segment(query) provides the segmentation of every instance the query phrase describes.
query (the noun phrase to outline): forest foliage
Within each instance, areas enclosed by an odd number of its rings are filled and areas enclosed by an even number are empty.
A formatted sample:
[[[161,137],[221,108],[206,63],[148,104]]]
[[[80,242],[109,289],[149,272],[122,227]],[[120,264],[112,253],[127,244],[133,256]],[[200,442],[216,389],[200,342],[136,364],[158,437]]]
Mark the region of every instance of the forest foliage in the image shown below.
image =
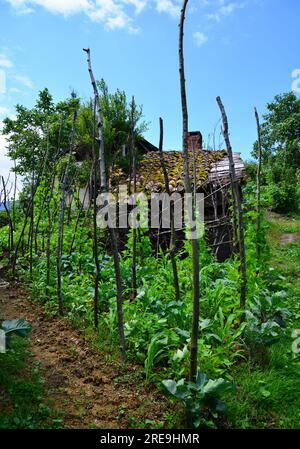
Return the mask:
[[[276,95],[272,102],[267,104],[267,113],[263,116],[264,120],[261,126],[261,134],[263,169],[263,182],[267,187],[266,191],[268,196],[267,199],[274,209],[281,212],[299,211],[300,203],[300,113],[300,100],[293,91],[280,95]],[[257,143],[254,144],[253,156],[257,156]]]

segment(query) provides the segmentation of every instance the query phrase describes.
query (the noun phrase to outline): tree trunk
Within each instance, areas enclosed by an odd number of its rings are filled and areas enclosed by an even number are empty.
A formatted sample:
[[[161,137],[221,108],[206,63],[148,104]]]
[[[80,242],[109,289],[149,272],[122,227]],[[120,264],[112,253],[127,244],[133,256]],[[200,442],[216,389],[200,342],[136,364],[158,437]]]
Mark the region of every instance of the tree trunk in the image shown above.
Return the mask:
[[[235,171],[235,166],[234,162],[232,149],[229,136],[228,121],[224,106],[222,102],[220,97],[217,97],[217,102],[220,109],[222,118],[223,126],[223,133],[226,145],[229,161],[230,176],[232,185],[233,192],[237,210],[237,217],[239,236],[239,248],[240,264],[240,268],[242,279],[240,294],[240,305],[241,309],[245,309],[247,284],[246,265],[245,245],[244,238],[244,229],[242,209],[242,204],[241,191]]]

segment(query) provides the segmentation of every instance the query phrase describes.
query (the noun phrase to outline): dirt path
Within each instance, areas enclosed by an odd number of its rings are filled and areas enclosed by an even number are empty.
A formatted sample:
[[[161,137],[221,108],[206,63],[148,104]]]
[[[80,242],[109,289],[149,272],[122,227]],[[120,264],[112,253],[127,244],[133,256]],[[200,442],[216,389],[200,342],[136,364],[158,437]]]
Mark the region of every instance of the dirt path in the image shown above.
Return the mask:
[[[300,239],[300,235],[296,233],[282,233],[279,240],[281,245],[285,245],[291,243],[293,243]]]
[[[40,362],[41,371],[46,383],[49,394],[57,409],[62,410],[64,414],[63,426],[69,428],[122,428],[142,426],[146,419],[158,422],[169,405],[163,395],[156,391],[150,390],[144,386],[139,368],[131,365],[122,366],[119,362],[107,361],[104,355],[92,349],[89,343],[80,332],[74,330],[66,320],[46,315],[38,301],[33,301],[28,294],[20,285],[9,285],[8,288],[0,288],[0,306],[1,314],[7,319],[22,318],[28,320],[32,326],[32,331],[30,335],[30,349],[33,355],[33,359]]]

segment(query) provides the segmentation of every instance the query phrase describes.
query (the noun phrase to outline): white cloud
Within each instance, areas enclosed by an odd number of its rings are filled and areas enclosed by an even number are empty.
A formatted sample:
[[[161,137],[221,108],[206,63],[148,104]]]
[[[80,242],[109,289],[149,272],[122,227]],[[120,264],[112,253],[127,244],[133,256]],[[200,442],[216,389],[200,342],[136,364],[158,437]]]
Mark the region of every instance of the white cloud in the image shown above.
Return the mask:
[[[22,91],[20,89],[15,87],[11,87],[10,89],[9,87],[9,92],[15,93],[19,93]]]
[[[9,113],[9,109],[7,107],[1,106],[0,107],[0,115],[5,115]]]
[[[7,190],[12,192],[12,189],[14,181],[14,175],[11,171],[14,165],[13,161],[7,156],[7,148],[8,144],[6,136],[2,134],[2,129],[3,125],[0,119],[0,176],[3,176],[6,181],[9,177],[8,189]],[[17,197],[19,192],[22,190],[22,179],[18,175],[17,182]],[[13,118],[13,116],[10,117]]]
[[[10,169],[12,166],[12,164],[10,160],[6,155],[7,150],[6,147],[7,144],[5,136],[1,134],[1,129],[0,131],[0,175],[7,179]]]
[[[130,26],[128,28],[128,32],[131,34],[139,34],[141,30],[142,29],[138,27],[134,27]]]
[[[127,17],[121,14],[114,17],[109,17],[107,20],[107,27],[110,29],[120,28],[124,28],[127,22]]]
[[[131,16],[132,10],[129,12],[130,8],[133,8],[133,12],[136,16],[148,6],[152,6],[160,13],[164,13],[173,18],[178,18],[181,7],[181,0],[7,0],[17,13],[28,13],[34,11],[36,7],[41,7],[52,13],[60,14],[66,17],[79,13],[85,14],[91,21],[104,23],[107,29],[124,29],[133,34],[138,33],[140,29],[132,25],[133,19]],[[201,7],[206,8],[209,12],[204,16],[208,19],[219,22],[225,17],[229,16],[235,11],[244,7],[246,4],[237,1],[221,0],[198,0]],[[195,32],[194,37],[197,45],[202,45],[208,40],[203,33]],[[11,61],[0,54],[0,67],[12,67]]]
[[[18,81],[25,86],[31,89],[33,88],[33,83],[28,76],[24,75],[14,75],[14,79]]]
[[[132,25],[133,19],[133,15],[137,15],[148,6],[154,7],[158,12],[165,13],[174,18],[179,16],[181,5],[181,0],[6,0],[12,7],[16,13],[25,13],[34,12],[37,7],[41,7],[52,13],[60,14],[66,17],[79,13],[85,14],[91,21],[104,23],[108,29],[125,29],[129,32],[135,34],[139,31],[139,28]]]
[[[76,13],[84,9],[89,8],[90,2],[87,0],[7,0],[17,12],[25,13],[33,12],[32,7],[36,5],[41,6],[50,11],[56,13],[60,13],[67,16],[68,15]]]
[[[0,67],[5,68],[9,68],[13,67],[13,63],[3,54],[0,54]]]
[[[243,3],[238,3],[234,2],[226,3],[225,0],[219,0],[217,9],[213,12],[208,14],[206,14],[206,17],[211,20],[215,20],[215,21],[219,22],[225,17],[230,16],[235,10],[240,9],[244,8],[245,4]]]
[[[147,0],[122,0],[122,2],[126,4],[130,4],[134,6],[135,8],[135,13],[138,14],[144,9],[147,4]]]
[[[181,7],[178,1],[168,0],[155,0],[156,4],[156,8],[158,12],[164,12],[168,14],[172,17],[177,18],[179,15]]]
[[[202,32],[194,32],[193,35],[195,42],[197,46],[201,46],[205,44],[208,40],[208,37]]]
[[[99,22],[103,22],[109,29],[120,28],[126,28],[131,32],[131,22],[132,20],[124,10],[124,5],[129,4],[133,5],[137,13],[143,9],[146,3],[146,0],[62,0],[7,0],[15,10],[17,12],[23,11],[26,8],[32,8],[39,6],[53,13],[61,14],[66,17],[79,13],[85,13],[92,21]]]
[[[0,94],[5,94],[6,92],[6,74],[5,70],[1,69],[0,70]]]
[[[108,29],[123,28],[129,27],[132,20],[124,11],[122,3],[118,3],[114,0],[96,0],[96,2],[90,5],[89,8],[83,10],[88,16],[92,21],[98,22],[104,22]]]
[[[230,3],[228,4],[223,6],[219,9],[219,13],[224,16],[227,16],[233,13],[235,10],[240,9],[244,7],[244,4],[242,3]]]

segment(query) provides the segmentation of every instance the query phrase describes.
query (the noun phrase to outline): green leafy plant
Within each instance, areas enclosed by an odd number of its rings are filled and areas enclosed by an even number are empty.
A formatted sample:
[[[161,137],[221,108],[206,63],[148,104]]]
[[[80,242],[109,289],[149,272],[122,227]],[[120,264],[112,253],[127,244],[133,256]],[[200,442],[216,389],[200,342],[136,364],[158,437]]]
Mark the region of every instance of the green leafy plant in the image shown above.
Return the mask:
[[[259,346],[269,346],[277,342],[284,332],[285,326],[285,318],[291,314],[285,306],[284,308],[284,301],[287,297],[286,291],[280,291],[273,293],[267,290],[261,292],[261,297],[254,297],[246,313],[246,321],[245,336],[252,352]]]
[[[226,411],[226,407],[221,398],[228,393],[232,393],[236,390],[232,383],[221,378],[215,380],[209,379],[205,373],[198,371],[196,381],[195,383],[187,380],[183,378],[176,382],[176,381],[168,379],[163,381],[162,383],[165,389],[171,397],[182,402],[191,418],[194,427],[197,428],[201,426],[212,426],[212,418],[216,419],[217,418]]]
[[[12,320],[4,320],[0,322],[0,329],[4,332],[6,340],[6,347],[9,348],[11,343],[9,338],[13,335],[17,335],[23,337],[25,337],[31,330],[31,325],[26,321],[22,319],[14,319]]]

